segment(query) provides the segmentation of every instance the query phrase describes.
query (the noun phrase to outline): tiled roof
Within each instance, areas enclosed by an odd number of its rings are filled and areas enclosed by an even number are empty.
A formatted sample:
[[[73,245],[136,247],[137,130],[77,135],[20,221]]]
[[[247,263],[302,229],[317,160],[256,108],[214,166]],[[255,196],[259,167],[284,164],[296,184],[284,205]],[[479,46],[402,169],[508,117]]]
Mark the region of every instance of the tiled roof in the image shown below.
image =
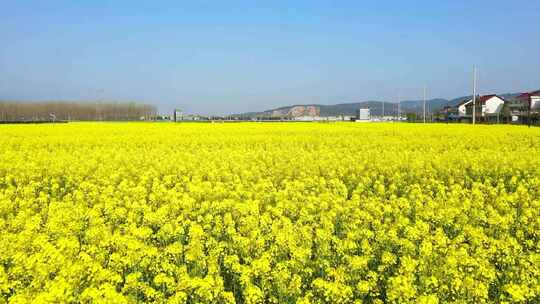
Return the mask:
[[[490,99],[494,97],[499,97],[495,94],[489,94],[491,95],[487,95],[477,96],[476,101],[476,103],[477,105],[484,104]],[[467,106],[472,106],[472,104],[468,104]]]
[[[520,99],[528,99],[529,96],[540,96],[540,90],[536,90],[538,91],[527,92],[529,93],[524,93],[520,94],[517,98]]]

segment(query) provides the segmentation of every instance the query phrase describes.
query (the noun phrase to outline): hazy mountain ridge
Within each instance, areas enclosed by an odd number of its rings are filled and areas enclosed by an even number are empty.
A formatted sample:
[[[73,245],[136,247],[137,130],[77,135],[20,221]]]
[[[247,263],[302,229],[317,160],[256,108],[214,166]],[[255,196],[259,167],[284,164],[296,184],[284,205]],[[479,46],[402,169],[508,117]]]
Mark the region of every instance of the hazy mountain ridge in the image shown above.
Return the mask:
[[[383,112],[383,102],[384,104],[384,115],[396,115],[398,111],[398,103],[394,102],[380,101],[362,101],[364,102],[341,103],[332,105],[314,104],[308,104],[302,105],[298,104],[276,108],[259,112],[251,112],[239,114],[235,114],[232,116],[256,117],[256,116],[287,117],[312,116],[323,116],[356,115],[359,108],[370,108],[372,115],[381,115]],[[463,96],[451,99],[437,98],[426,100],[426,110],[429,112],[434,112],[439,110],[446,106],[457,106],[460,102],[472,98],[472,94],[468,96]],[[399,105],[401,113],[421,113],[423,110],[423,100],[403,100]],[[508,99],[514,98],[520,93],[497,94],[503,98]]]

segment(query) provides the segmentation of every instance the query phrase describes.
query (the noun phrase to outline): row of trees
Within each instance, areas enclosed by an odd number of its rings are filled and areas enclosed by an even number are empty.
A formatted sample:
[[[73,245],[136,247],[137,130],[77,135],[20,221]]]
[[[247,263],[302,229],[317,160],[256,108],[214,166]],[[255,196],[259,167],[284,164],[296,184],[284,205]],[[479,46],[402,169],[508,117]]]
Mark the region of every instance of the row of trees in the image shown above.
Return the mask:
[[[55,101],[33,102],[12,102],[0,101],[0,121],[35,121],[64,120],[69,121],[73,120],[94,121],[116,121],[139,120],[143,119],[148,120],[156,116],[157,112],[157,108],[153,105],[143,104],[132,102],[77,102]]]

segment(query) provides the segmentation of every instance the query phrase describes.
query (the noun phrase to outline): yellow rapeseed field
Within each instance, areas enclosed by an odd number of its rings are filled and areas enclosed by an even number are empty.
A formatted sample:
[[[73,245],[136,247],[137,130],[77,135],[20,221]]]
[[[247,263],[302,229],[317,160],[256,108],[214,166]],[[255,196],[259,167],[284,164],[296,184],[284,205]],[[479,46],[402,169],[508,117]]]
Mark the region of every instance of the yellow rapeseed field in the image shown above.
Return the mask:
[[[0,125],[0,303],[431,303],[540,303],[540,129],[517,126],[321,123],[174,124],[170,123],[72,123],[39,125]]]

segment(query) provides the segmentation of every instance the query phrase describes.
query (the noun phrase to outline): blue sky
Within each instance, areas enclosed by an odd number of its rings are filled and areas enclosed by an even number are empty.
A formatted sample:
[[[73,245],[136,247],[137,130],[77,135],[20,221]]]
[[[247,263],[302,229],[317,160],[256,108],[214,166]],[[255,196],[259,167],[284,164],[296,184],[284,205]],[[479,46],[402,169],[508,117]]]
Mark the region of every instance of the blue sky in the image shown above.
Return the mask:
[[[479,93],[500,93],[540,89],[540,1],[323,1],[4,1],[0,3],[0,99],[37,100],[92,100],[99,99],[130,100],[155,103],[163,113],[179,107],[193,113],[230,113],[265,109],[290,104],[322,103],[326,104],[371,100],[420,99],[423,84],[427,84],[429,97],[451,98],[471,93],[472,64],[479,66]]]

